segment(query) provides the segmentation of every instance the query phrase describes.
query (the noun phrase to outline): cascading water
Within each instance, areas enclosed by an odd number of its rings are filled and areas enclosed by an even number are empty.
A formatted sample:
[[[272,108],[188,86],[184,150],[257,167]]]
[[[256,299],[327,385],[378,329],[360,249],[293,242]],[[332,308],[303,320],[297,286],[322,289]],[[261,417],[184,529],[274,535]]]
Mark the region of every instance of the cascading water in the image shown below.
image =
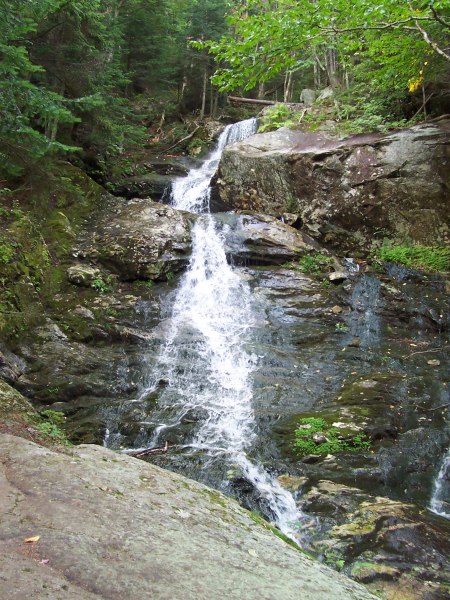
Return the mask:
[[[223,234],[217,231],[213,217],[209,212],[210,181],[216,169],[223,149],[227,144],[242,140],[256,131],[256,120],[252,119],[226,128],[220,137],[216,149],[200,168],[192,170],[187,177],[175,180],[172,189],[172,205],[177,208],[190,211],[200,215],[194,227],[192,256],[189,269],[179,285],[173,306],[168,334],[151,381],[137,401],[143,399],[160,387],[155,417],[158,421],[148,444],[154,447],[163,442],[173,429],[185,421],[194,423],[189,440],[184,440],[183,448],[194,456],[199,453],[207,455],[206,470],[215,462],[219,461],[238,470],[243,478],[256,490],[269,516],[285,534],[298,541],[299,536],[298,522],[303,520],[303,515],[298,511],[293,496],[285,490],[258,464],[247,456],[255,436],[255,420],[252,404],[252,371],[256,368],[257,357],[250,351],[252,331],[257,315],[250,288],[240,274],[229,265],[226,258]]]
[[[439,471],[434,484],[433,492],[429,507],[430,510],[436,514],[445,518],[450,519],[450,498],[449,494],[450,490],[450,448],[444,457]]]
[[[195,213],[209,212],[210,185],[211,179],[215,172],[219,163],[223,150],[226,145],[240,141],[254,134],[257,128],[257,123],[256,119],[249,119],[239,123],[227,126],[219,137],[216,148],[205,162],[198,168],[192,169],[186,177],[176,179],[172,185],[172,205],[176,208]]]

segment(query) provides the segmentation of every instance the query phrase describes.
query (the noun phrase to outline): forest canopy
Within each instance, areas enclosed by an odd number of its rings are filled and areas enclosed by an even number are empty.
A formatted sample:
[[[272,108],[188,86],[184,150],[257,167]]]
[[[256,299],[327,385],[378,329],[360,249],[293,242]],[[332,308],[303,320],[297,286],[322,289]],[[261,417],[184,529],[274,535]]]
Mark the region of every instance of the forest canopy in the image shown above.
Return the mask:
[[[54,155],[94,155],[107,162],[133,144],[143,144],[152,123],[193,113],[198,118],[217,115],[229,91],[275,100],[298,101],[302,87],[322,88],[332,86],[349,110],[376,114],[379,119],[409,118],[431,98],[436,112],[449,110],[450,0],[419,1],[321,0],[0,0],[0,172],[21,174],[32,162]]]
[[[283,100],[292,100],[292,78],[298,78],[311,86],[330,85],[334,88],[356,87],[359,95],[383,98],[386,104],[407,101],[407,96],[422,88],[433,86],[435,94],[440,86],[448,95],[448,78],[450,63],[450,1],[445,1],[351,0],[247,0],[234,5],[229,15],[229,32],[218,41],[209,41],[206,45],[220,65],[212,81],[223,90],[230,91],[238,89],[250,90],[285,74]]]

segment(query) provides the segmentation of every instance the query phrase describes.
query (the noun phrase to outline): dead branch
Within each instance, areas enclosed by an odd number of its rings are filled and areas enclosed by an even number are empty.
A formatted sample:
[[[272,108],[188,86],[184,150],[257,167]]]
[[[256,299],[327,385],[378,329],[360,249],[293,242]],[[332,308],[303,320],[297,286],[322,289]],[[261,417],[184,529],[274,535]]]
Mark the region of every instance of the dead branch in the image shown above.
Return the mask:
[[[201,126],[197,126],[192,133],[191,133],[185,137],[179,140],[171,146],[165,150],[166,153],[170,151],[172,149],[184,142],[192,138],[198,130],[200,127]]]
[[[410,121],[412,121],[425,107],[428,102],[434,94],[433,91],[423,102],[420,107],[415,113],[409,120]]]
[[[170,446],[169,445],[167,441],[166,442],[164,447],[156,448],[149,448],[135,452],[130,453],[130,456],[132,456],[136,458],[142,458],[151,455],[162,454],[167,452]]]
[[[425,350],[421,351],[417,351],[403,357],[405,359],[415,355],[427,353],[432,352],[441,352],[445,351],[448,347],[446,345],[445,347],[441,348]]]
[[[449,406],[450,406],[450,403],[445,403],[445,404],[432,408],[426,410],[431,411],[433,411],[445,408]]]

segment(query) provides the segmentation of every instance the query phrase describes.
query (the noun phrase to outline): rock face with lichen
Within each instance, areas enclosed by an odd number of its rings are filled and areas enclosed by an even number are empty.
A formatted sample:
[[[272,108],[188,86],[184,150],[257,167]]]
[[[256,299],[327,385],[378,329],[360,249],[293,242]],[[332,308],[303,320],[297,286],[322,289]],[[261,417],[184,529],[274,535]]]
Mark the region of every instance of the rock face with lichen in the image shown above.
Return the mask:
[[[191,226],[195,217],[191,214],[182,212],[148,199],[136,199],[125,202],[110,199],[107,209],[100,215],[91,232],[77,249],[77,257],[99,263],[117,275],[124,281],[131,281],[137,279],[146,279],[165,280],[169,275],[179,271],[186,266],[189,260],[191,245]]]
[[[2,526],[0,533],[0,595],[11,600],[27,598],[66,598],[70,600],[111,600],[145,598],[180,600],[247,599],[295,600],[312,596],[318,600],[368,600],[375,598],[359,584],[336,573],[288,545],[252,519],[236,502],[200,484],[173,473],[97,446],[82,446],[59,453],[10,435],[0,435],[0,511]]]
[[[407,237],[425,244],[444,243],[448,238],[446,215],[450,186],[450,120],[443,120],[384,135],[378,134],[355,135],[341,140],[319,132],[310,133],[282,128],[275,132],[259,134],[226,148],[223,154],[214,191],[229,208],[252,210],[280,216],[283,212],[298,213],[308,233],[332,245],[348,247],[364,247],[375,236]]]

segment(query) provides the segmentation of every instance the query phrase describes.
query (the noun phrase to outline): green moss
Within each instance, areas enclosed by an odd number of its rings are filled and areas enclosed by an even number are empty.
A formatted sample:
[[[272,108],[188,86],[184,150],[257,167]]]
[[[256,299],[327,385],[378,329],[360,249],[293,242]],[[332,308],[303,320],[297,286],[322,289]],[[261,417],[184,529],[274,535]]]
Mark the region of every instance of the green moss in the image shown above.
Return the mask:
[[[340,429],[329,425],[323,418],[311,417],[300,419],[298,428],[295,431],[294,450],[300,455],[316,454],[320,455],[333,454],[341,452],[369,450],[370,446],[370,442],[364,433],[357,433],[353,434],[345,433]]]
[[[376,261],[387,262],[394,262],[402,264],[408,267],[420,269],[428,271],[448,271],[450,268],[450,247],[414,245],[399,245],[387,244],[376,250],[372,256]]]
[[[15,250],[13,246],[5,241],[0,239],[0,263],[5,264],[9,263],[13,257],[15,253]]]
[[[0,223],[0,263],[2,274],[0,281],[0,332],[5,338],[16,339],[43,321],[46,310],[56,307],[58,295],[67,288],[66,271],[67,267],[64,263],[72,260],[70,253],[78,230],[88,216],[92,215],[100,205],[105,191],[81,171],[67,162],[52,163],[47,173],[33,174],[33,179],[21,181],[17,190],[10,190],[2,199],[5,204],[2,208]]]

